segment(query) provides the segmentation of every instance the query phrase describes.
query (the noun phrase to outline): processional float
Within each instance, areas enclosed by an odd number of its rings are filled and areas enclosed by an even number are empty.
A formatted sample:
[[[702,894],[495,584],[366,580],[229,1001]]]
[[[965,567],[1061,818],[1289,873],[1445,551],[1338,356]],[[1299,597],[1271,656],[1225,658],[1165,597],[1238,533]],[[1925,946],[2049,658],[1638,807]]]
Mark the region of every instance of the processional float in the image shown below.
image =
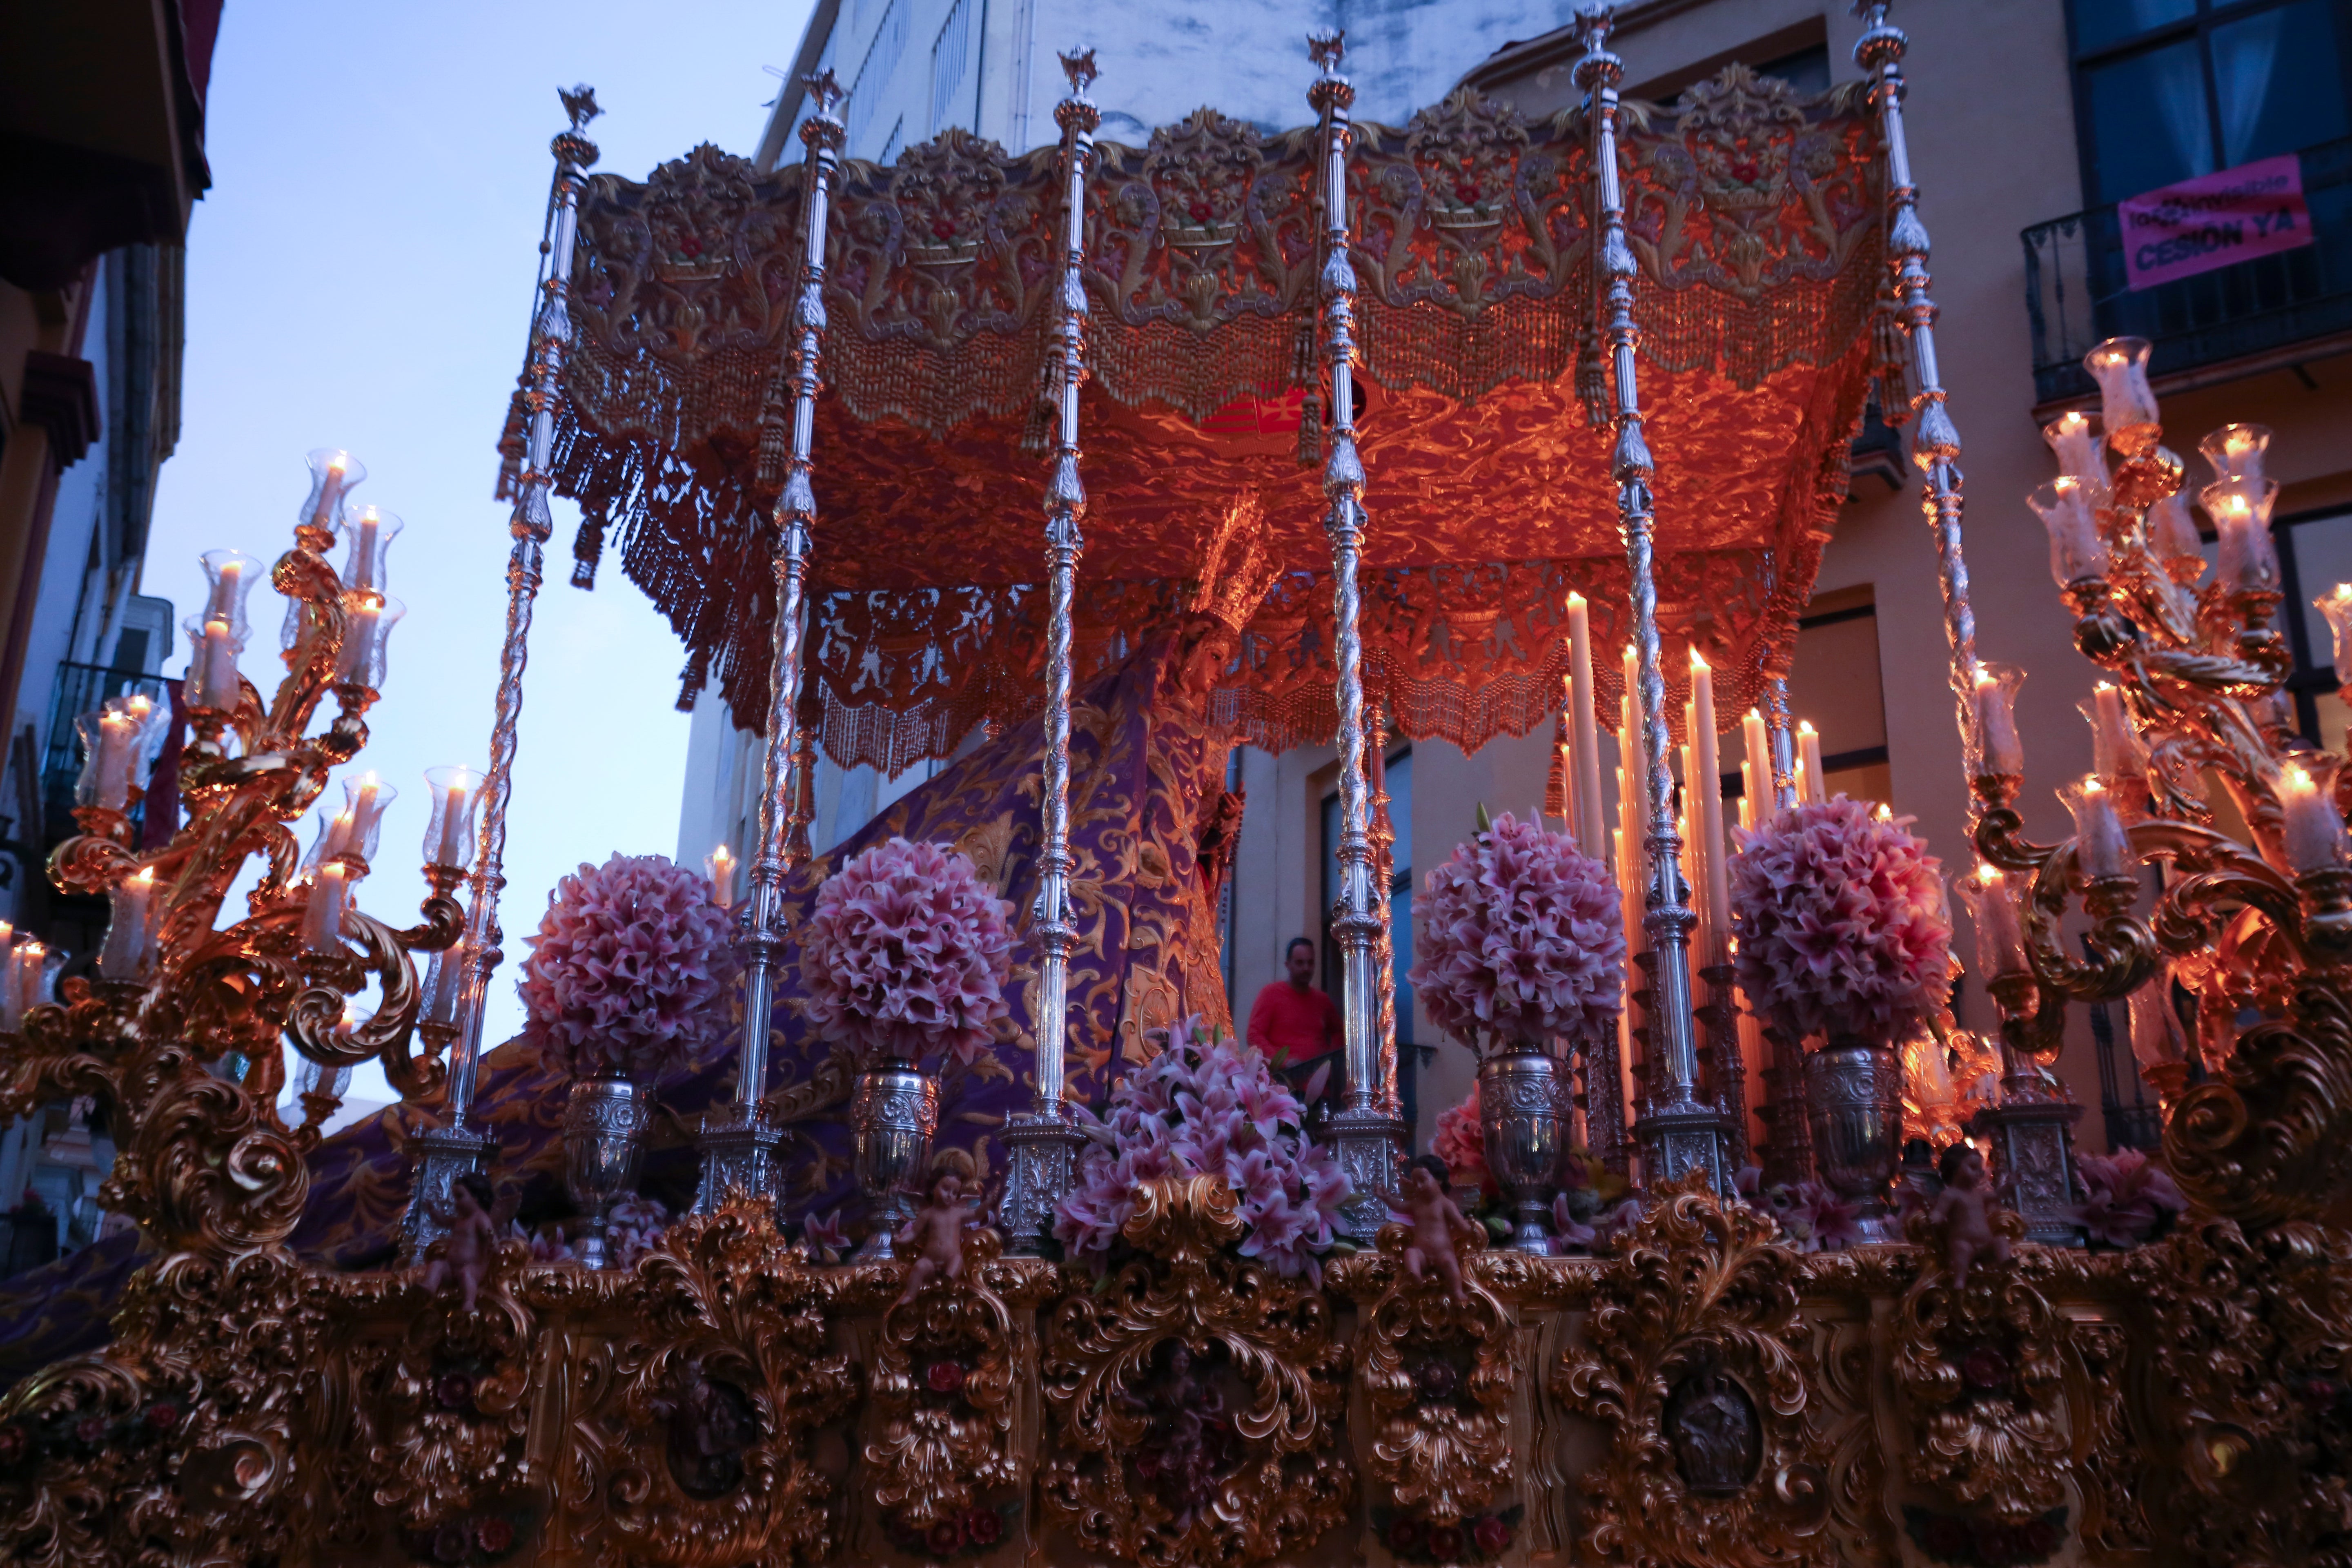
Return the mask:
[[[1013,158],[961,132],[884,166],[842,160],[839,92],[818,79],[796,172],[765,174],[706,147],[635,184],[588,174],[593,98],[569,93],[523,384],[510,442],[509,610],[488,770],[439,773],[425,841],[429,895],[416,927],[396,929],[349,903],[387,794],[371,779],[330,824],[306,867],[285,825],[356,754],[384,679],[382,517],[341,504],[358,468],[320,453],[293,549],[270,578],[293,604],[286,679],[266,701],[239,671],[252,562],[218,559],[184,703],[186,820],[162,849],[134,847],[152,705],[99,725],[82,830],[52,875],[115,902],[100,974],[48,1001],[38,952],[12,960],[0,1017],[12,1104],[90,1094],[124,1151],[108,1193],[143,1229],[106,1342],[83,1338],[0,1401],[0,1532],[18,1557],[50,1562],[2306,1563],[2343,1550],[2352,1317],[2340,1160],[2352,1113],[2352,877],[2328,758],[2299,751],[2273,708],[2285,668],[2257,431],[2218,433],[2221,579],[2206,588],[2141,346],[2102,345],[2109,470],[2080,415],[2052,426],[2065,473],[2036,504],[2080,645],[2115,679],[2096,696],[2100,772],[2073,791],[2077,835],[2056,847],[2023,837],[2012,673],[1978,658],[1961,550],[1958,441],[1935,367],[1933,307],[1900,110],[1905,38],[1872,4],[1857,56],[1867,89],[1806,100],[1735,67],[1668,110],[1618,100],[1605,7],[1580,12],[1587,106],[1539,128],[1465,92],[1399,129],[1351,122],[1338,37],[1314,40],[1316,125],[1281,139],[1202,111],[1139,149],[1096,143],[1091,59],[1070,56],[1059,147]],[[1759,709],[1750,784],[1778,807],[1796,772],[1780,676],[1872,374],[1915,426],[1977,807],[1971,893],[2007,1053],[2007,1090],[1984,1114],[2023,1218],[2057,1234],[2071,1109],[2035,1065],[2053,1051],[2066,1000],[2199,996],[2198,1038],[2151,1072],[2166,1095],[2168,1162],[2193,1206],[2171,1234],[2129,1251],[2027,1245],[1958,1271],[1930,1246],[1803,1253],[1729,1189],[1744,1145],[1742,1084],[1764,1067],[1675,865],[1669,637],[1704,651],[1732,707]],[[976,856],[1032,893],[1034,973],[993,1102],[1007,1238],[1025,1246],[1071,1178],[1073,1087],[1101,1083],[1180,1010],[1216,1010],[1192,885],[1217,737],[1335,742],[1340,795],[1346,1094],[1334,1125],[1366,1247],[1301,1279],[1241,1255],[1234,1193],[1210,1178],[1152,1182],[1122,1231],[1125,1253],[1101,1279],[991,1233],[963,1279],[905,1291],[896,1260],[817,1263],[779,1227],[846,1159],[841,1110],[862,1135],[929,1133],[940,1086],[787,1061],[810,1050],[775,1000],[807,904],[809,775],[817,752],[895,771],[991,735],[920,808],[925,823],[981,800]],[[696,1209],[626,1271],[498,1251],[478,1306],[386,1268],[439,1246],[442,1203],[493,1156],[644,1114],[612,1100],[560,1112],[543,1078],[482,1048],[528,634],[555,491],[578,496],[583,582],[616,521],[619,556],[762,742],[741,1034],[732,1058],[697,1065]],[[1401,1227],[1383,1225],[1401,1131],[1375,812],[1379,737],[1444,737],[1474,748],[1624,697],[1648,987],[1639,1070],[1585,1041],[1579,1063],[1595,1150],[1648,1177],[1647,1208],[1604,1257],[1480,1251],[1459,1300],[1404,1268]],[[1108,755],[1122,723],[1152,781],[1118,804],[1117,877],[1075,762]],[[321,1140],[336,1073],[373,1056],[405,1098],[372,1131]],[[1799,1146],[1794,1041],[1769,1068],[1778,1157]],[[303,1062],[305,1122],[276,1109],[280,1040]],[[1564,773],[1560,813],[1587,838],[1602,831],[1595,792]],[[2212,826],[2200,771],[2215,768],[2251,843]],[[1626,646],[1629,694],[1565,627]],[[214,930],[235,879],[260,862],[247,919]],[[2061,940],[2078,898],[2093,923],[2081,959]],[[2137,913],[2144,863],[2166,869],[2152,916]]]

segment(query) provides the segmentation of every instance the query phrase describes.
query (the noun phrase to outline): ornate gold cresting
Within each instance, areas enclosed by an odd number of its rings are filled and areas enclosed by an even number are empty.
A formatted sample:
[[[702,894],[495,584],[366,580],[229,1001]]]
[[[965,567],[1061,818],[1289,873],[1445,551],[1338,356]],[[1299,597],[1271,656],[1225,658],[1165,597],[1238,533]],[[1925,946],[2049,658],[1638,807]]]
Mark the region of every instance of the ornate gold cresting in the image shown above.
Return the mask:
[[[1046,1407],[1056,1419],[1059,1454],[1045,1464],[1039,1479],[1046,1511],[1087,1550],[1154,1568],[1208,1562],[1239,1564],[1271,1562],[1301,1552],[1348,1516],[1354,1500],[1354,1476],[1336,1448],[1348,1352],[1334,1342],[1331,1306],[1321,1293],[1227,1251],[1244,1237],[1234,1195],[1222,1181],[1201,1177],[1146,1183],[1121,1235],[1143,1257],[1118,1268],[1102,1290],[1069,1297],[1053,1312],[1040,1371]],[[1236,1406],[1226,1408],[1227,1388],[1239,1390]]]
[[[1454,1302],[1434,1271],[1416,1282],[1402,1266],[1407,1227],[1393,1224],[1382,1226],[1377,1242],[1387,1287],[1363,1311],[1358,1373],[1373,1425],[1367,1469],[1402,1510],[1428,1523],[1452,1526],[1489,1508],[1515,1483],[1509,1409],[1517,1374],[1512,1314],[1465,1258],[1465,1301]]]
[[[1798,1304],[1804,1260],[1780,1239],[1769,1216],[1714,1196],[1711,1172],[1696,1168],[1670,1187],[1601,1273],[1581,1342],[1563,1352],[1550,1376],[1555,1397],[1607,1428],[1608,1452],[1590,1487],[1582,1543],[1601,1561],[1738,1563],[1830,1563],[1835,1556],[1827,1536],[1831,1447],[1811,1421],[1811,1393],[1822,1377]]]

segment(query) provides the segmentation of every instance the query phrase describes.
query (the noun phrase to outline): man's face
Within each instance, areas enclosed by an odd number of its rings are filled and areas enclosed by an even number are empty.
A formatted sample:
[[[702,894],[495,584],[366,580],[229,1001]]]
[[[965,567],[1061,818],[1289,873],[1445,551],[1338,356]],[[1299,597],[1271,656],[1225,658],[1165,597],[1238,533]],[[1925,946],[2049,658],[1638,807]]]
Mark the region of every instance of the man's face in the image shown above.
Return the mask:
[[[1286,961],[1287,975],[1293,984],[1303,988],[1310,984],[1314,967],[1314,954],[1311,947],[1305,944],[1296,944],[1288,951]]]

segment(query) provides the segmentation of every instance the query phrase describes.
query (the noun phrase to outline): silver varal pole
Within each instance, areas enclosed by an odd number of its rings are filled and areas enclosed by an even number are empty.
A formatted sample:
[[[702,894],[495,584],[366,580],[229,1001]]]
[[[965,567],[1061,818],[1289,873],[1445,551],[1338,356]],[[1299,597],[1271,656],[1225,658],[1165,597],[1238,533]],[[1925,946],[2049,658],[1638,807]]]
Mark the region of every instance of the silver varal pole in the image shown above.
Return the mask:
[[[1612,469],[1630,571],[1642,734],[1647,783],[1643,923],[1652,959],[1650,1027],[1651,1069],[1636,1132],[1643,1144],[1645,1173],[1654,1185],[1679,1181],[1701,1170],[1719,1194],[1734,1195],[1725,1115],[1700,1092],[1688,946],[1696,918],[1685,903],[1678,868],[1680,837],[1675,829],[1653,556],[1652,460],[1643,436],[1634,350],[1639,334],[1632,312],[1635,263],[1625,235],[1616,136],[1622,61],[1605,47],[1613,19],[1606,3],[1579,6],[1577,24],[1585,52],[1576,67],[1576,84],[1588,93],[1600,215],[1601,262],[1605,279],[1606,334],[1613,358],[1615,397]]]
[[[1341,888],[1331,927],[1341,950],[1345,1099],[1330,1123],[1330,1138],[1351,1190],[1341,1220],[1349,1239],[1368,1246],[1385,1222],[1397,1189],[1397,1162],[1406,1134],[1396,1110],[1392,1043],[1381,1037],[1379,967],[1386,931],[1388,900],[1374,897],[1361,664],[1360,566],[1367,519],[1360,500],[1367,479],[1353,436],[1353,316],[1357,283],[1349,255],[1347,168],[1354,87],[1336,70],[1344,50],[1343,32],[1310,36],[1309,54],[1320,70],[1308,97],[1318,114],[1326,165],[1324,260],[1320,279],[1324,321],[1323,351],[1330,376],[1332,437],[1322,481],[1329,505],[1326,525],[1332,555],[1341,835],[1337,851]]]
[[[1774,810],[1786,810],[1798,803],[1793,725],[1786,678],[1775,675],[1767,680],[1765,707],[1772,775],[1769,784]],[[1762,817],[1769,812],[1759,813],[1759,826]]]
[[[1853,7],[1865,25],[1853,57],[1870,78],[1870,101],[1878,112],[1886,161],[1889,205],[1887,247],[1900,320],[1909,346],[1914,460],[1926,473],[1922,506],[1936,542],[1958,719],[1965,747],[1969,727],[1968,706],[1976,665],[1975,629],[1963,551],[1960,439],[1947,410],[1933,332],[1937,310],[1929,295],[1930,237],[1917,214],[1917,189],[1910,170],[1902,104],[1906,90],[1901,70],[1908,37],[1888,21],[1886,0],[1866,0]],[[2014,1172],[2053,1173],[2052,1180],[2032,1184],[2063,1195],[2072,1192],[2070,1129],[2083,1112],[2004,1043],[2003,1102],[1979,1113],[1993,1140],[1995,1175],[2004,1182]],[[2029,1239],[2059,1246],[2075,1241],[2080,1234],[2063,1197],[2057,1202],[2022,1205]]]
[[[813,426],[826,319],[823,295],[829,197],[845,129],[838,111],[843,93],[829,69],[807,79],[812,113],[803,123],[803,250],[795,320],[792,447],[787,474],[773,513],[778,537],[772,563],[777,590],[772,637],[770,699],[748,916],[740,938],[743,962],[743,1027],[736,1098],[727,1110],[706,1121],[700,1140],[701,1174],[695,1209],[709,1214],[733,1190],[772,1203],[779,1194],[781,1128],[763,1115],[773,973],[784,940],[782,905],[785,881],[793,861],[791,826],[795,803],[807,572],[816,512],[812,476]]]
[[[559,92],[571,125],[550,143],[556,161],[547,246],[530,331],[527,451],[510,516],[508,610],[478,828],[478,858],[470,881],[462,979],[448,1077],[448,1114],[445,1125],[417,1137],[418,1158],[404,1232],[413,1257],[444,1234],[433,1210],[446,1205],[457,1176],[487,1168],[496,1141],[471,1124],[488,984],[502,957],[497,903],[505,884],[502,866],[530,623],[551,524],[548,496],[555,406],[571,332],[567,306],[580,196],[599,152],[583,129],[599,113],[591,87]]]
[[[1087,502],[1078,468],[1079,392],[1086,377],[1084,336],[1088,310],[1085,294],[1084,199],[1099,113],[1087,90],[1097,73],[1093,50],[1059,57],[1072,90],[1056,107],[1065,184],[1065,255],[1059,309],[1056,441],[1045,503],[1049,616],[1043,754],[1043,828],[1039,888],[1033,909],[1033,932],[1041,955],[1034,1020],[1035,1093],[1029,1112],[1011,1117],[1002,1134],[1010,1163],[1000,1219],[1012,1251],[1032,1252],[1051,1225],[1054,1208],[1071,1187],[1081,1135],[1067,1121],[1064,1107],[1068,961],[1078,936],[1069,895],[1068,795],[1075,574],[1083,542],[1079,528]]]

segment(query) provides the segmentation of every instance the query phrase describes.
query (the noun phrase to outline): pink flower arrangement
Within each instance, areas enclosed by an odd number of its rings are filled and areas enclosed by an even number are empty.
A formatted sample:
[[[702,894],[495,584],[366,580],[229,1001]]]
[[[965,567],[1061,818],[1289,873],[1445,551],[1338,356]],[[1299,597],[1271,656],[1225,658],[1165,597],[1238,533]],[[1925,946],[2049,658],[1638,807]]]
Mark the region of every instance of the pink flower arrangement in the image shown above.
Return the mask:
[[[1753,1006],[1790,1037],[1851,1036],[1874,1043],[1893,1042],[1937,1006],[1948,980],[1950,930],[1937,862],[1906,827],[1911,820],[1876,817],[1867,804],[1842,796],[1782,811],[1757,829],[1738,834],[1740,850],[1730,864],[1738,981]]]
[[[1178,1023],[1165,1050],[1127,1076],[1114,1089],[1106,1119],[1075,1107],[1092,1141],[1081,1155],[1077,1183],[1057,1209],[1055,1232],[1071,1256],[1106,1257],[1116,1244],[1142,1184],[1160,1177],[1222,1176],[1234,1192],[1247,1230],[1239,1252],[1259,1258],[1285,1276],[1320,1279],[1319,1258],[1335,1240],[1334,1224],[1349,1187],[1330,1152],[1305,1135],[1303,1108],[1256,1050],[1234,1039],[1210,1040],[1196,1018]]]
[[[584,865],[560,881],[522,966],[519,988],[528,1014],[524,1037],[577,1079],[618,1072],[642,1083],[689,1062],[700,1047],[717,1041],[727,1021],[723,994],[733,972],[730,921],[712,898],[709,879],[658,856],[614,856],[599,868]]]
[[[1859,1225],[1859,1210],[1814,1181],[1773,1185],[1763,1193],[1764,1205],[1780,1225],[1787,1239],[1801,1252],[1826,1251],[1860,1244],[1864,1238]]]
[[[977,1060],[1009,1012],[1002,989],[1012,962],[1011,907],[982,884],[970,858],[945,846],[895,837],[860,853],[823,882],[802,939],[801,965],[807,1018],[825,1038],[846,1041],[873,1056],[917,1061],[949,1051],[964,1066]]]
[[[1475,1185],[1482,1194],[1494,1193],[1497,1187],[1484,1157],[1479,1088],[1474,1078],[1468,1095],[1458,1104],[1438,1114],[1433,1128],[1429,1151],[1444,1161],[1455,1185]]]
[[[1475,1051],[1488,1043],[1512,1047],[1559,1037],[1586,1040],[1611,1027],[1622,999],[1626,947],[1619,892],[1604,866],[1578,853],[1570,839],[1506,814],[1462,845],[1427,877],[1411,984],[1434,1024]]]
[[[2108,1156],[2077,1155],[2077,1174],[2086,1200],[2074,1208],[2074,1216],[2093,1244],[2123,1249],[2141,1245],[2161,1235],[2173,1218],[2187,1210],[2187,1201],[2167,1172],[2149,1161],[2145,1152],[2125,1148]]]

